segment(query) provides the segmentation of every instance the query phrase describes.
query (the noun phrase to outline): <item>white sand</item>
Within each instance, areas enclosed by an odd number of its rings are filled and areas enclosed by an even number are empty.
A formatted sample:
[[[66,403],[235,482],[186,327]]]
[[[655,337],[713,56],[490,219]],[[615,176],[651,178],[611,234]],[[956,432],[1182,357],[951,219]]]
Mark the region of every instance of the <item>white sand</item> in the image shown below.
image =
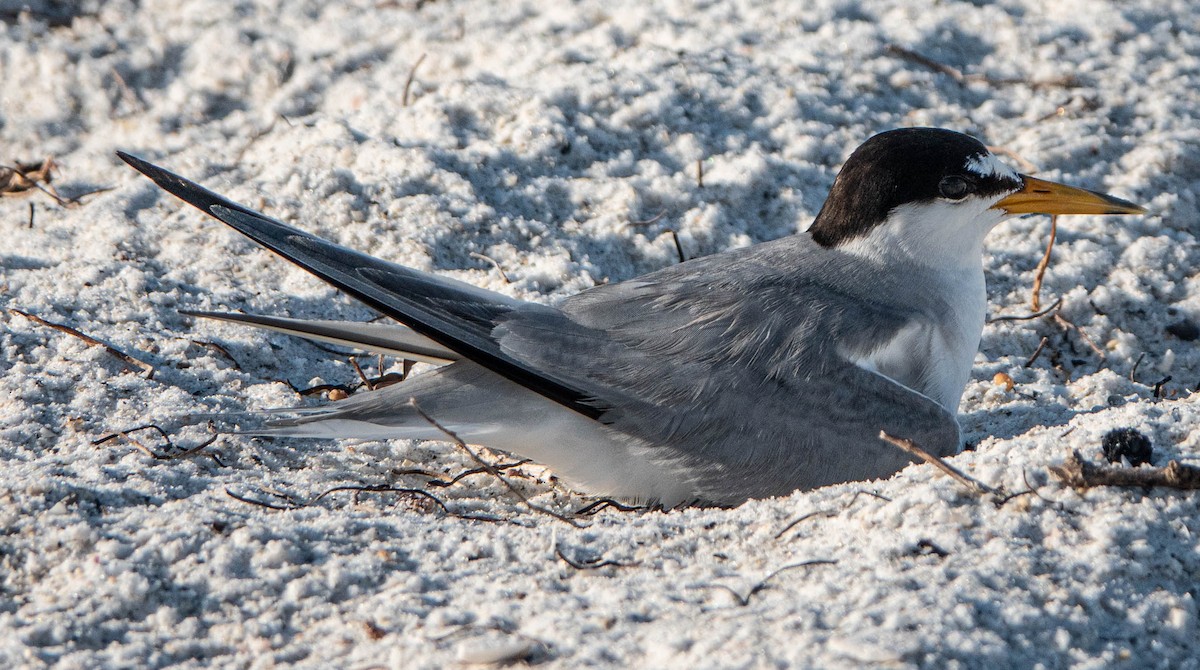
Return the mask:
[[[1198,465],[1200,353],[1164,328],[1200,314],[1197,231],[1200,157],[1200,16],[1187,0],[954,2],[662,3],[354,2],[84,2],[78,18],[51,28],[36,12],[62,12],[62,3],[29,1],[35,14],[16,19],[10,1],[0,3],[0,162],[56,157],[62,196],[111,187],[64,209],[43,195],[0,199],[0,305],[73,326],[155,366],[148,380],[96,346],[0,311],[0,666],[432,668],[522,655],[543,667],[1200,667],[1198,494],[1174,490],[1065,489],[1047,472],[1073,449],[1099,461],[1099,438],[1112,427],[1135,426],[1153,439],[1156,465],[1175,459]],[[104,434],[189,412],[237,411],[298,403],[288,386],[355,381],[346,359],[300,341],[181,317],[176,308],[235,309],[300,316],[369,318],[372,313],[166,195],[114,158],[116,148],[139,154],[321,235],[385,258],[548,303],[604,280],[622,280],[676,261],[671,229],[691,257],[777,237],[806,227],[848,151],[876,131],[905,124],[953,127],[1014,151],[1050,178],[1115,193],[1151,207],[1146,218],[1065,218],[1044,293],[1106,353],[1103,358],[1050,318],[989,325],[961,411],[970,451],[952,462],[986,483],[1029,494],[998,508],[923,465],[884,481],[847,485],[724,509],[641,514],[602,511],[579,530],[527,510],[485,475],[439,489],[406,468],[453,474],[473,465],[450,444],[295,442],[221,436],[202,457],[155,461],[124,439],[92,446]],[[994,314],[1023,314],[1049,221],[1033,216],[997,228],[986,261]],[[413,496],[337,493],[299,511],[270,511],[225,493],[281,504],[271,490],[306,500],[335,485],[425,487],[456,512],[492,515],[503,523],[460,520]],[[562,489],[542,467],[523,466],[511,478],[539,504],[567,513],[589,502]],[[884,49],[892,42],[991,81],[960,83]],[[202,426],[172,433],[179,448],[196,446],[208,436]],[[578,571],[555,554],[579,560],[606,559],[623,565]],[[754,590],[774,570],[812,560],[836,562],[786,570]],[[145,447],[169,451],[151,432],[136,433]],[[497,260],[513,282],[507,284],[476,252]],[[1012,392],[991,383],[1002,370],[1017,382]],[[1031,366],[1024,365],[1044,335],[1048,347]],[[403,83],[421,56],[406,106]]]

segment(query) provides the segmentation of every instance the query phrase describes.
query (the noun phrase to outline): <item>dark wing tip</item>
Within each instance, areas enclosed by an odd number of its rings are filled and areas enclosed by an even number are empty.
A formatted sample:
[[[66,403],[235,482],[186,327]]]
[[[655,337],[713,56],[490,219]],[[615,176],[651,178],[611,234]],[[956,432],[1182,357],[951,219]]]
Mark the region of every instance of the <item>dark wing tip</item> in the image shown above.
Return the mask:
[[[212,215],[211,206],[220,205],[237,211],[248,212],[252,211],[217,194],[179,175],[122,151],[116,151],[117,156],[127,164],[153,181],[160,187],[206,213]]]

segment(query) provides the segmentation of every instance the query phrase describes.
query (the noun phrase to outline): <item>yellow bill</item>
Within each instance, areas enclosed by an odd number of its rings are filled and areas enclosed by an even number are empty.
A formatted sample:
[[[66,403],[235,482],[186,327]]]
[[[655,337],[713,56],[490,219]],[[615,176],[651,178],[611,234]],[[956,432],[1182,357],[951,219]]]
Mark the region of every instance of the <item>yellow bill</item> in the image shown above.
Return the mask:
[[[1145,209],[1131,202],[1106,194],[1021,175],[1024,185],[1021,190],[1004,198],[992,207],[1003,210],[1010,214],[1041,214],[1058,215],[1085,214],[1108,215],[1146,213]]]

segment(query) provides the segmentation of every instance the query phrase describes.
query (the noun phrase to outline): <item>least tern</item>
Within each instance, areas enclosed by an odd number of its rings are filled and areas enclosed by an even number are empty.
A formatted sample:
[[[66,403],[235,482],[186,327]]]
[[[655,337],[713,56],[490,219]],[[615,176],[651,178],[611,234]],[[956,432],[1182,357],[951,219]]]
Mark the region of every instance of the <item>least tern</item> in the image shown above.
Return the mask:
[[[1138,214],[1145,210],[1122,199],[1018,174],[974,138],[944,129],[910,128],[878,133],[853,152],[834,181],[830,194],[807,232],[674,265],[637,278],[584,291],[553,307],[528,302],[392,263],[340,246],[240,205],[155,165],[120,152],[118,156],[166,190],[403,325],[300,320],[251,314],[191,313],[433,363],[440,367],[393,386],[285,416],[271,413],[257,434],[339,438],[446,440],[417,408],[465,441],[543,462],[581,491],[672,506],[686,503],[728,505],[830,484],[890,476],[911,460],[879,437],[881,431],[917,442],[934,455],[949,456],[961,450],[956,414],[981,337],[985,317],[984,236],[1002,220],[1018,214]]]

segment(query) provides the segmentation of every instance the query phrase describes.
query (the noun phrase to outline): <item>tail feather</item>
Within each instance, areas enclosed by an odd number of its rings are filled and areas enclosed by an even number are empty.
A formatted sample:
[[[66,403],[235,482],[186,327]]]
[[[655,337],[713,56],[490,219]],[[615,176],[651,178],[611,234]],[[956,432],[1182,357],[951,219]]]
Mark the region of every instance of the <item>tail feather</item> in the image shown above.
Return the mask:
[[[460,359],[459,355],[448,349],[404,326],[396,324],[364,323],[327,320],[307,320],[249,314],[179,310],[184,315],[237,323],[332,344],[351,347],[375,353],[395,355],[411,360],[443,365]]]

